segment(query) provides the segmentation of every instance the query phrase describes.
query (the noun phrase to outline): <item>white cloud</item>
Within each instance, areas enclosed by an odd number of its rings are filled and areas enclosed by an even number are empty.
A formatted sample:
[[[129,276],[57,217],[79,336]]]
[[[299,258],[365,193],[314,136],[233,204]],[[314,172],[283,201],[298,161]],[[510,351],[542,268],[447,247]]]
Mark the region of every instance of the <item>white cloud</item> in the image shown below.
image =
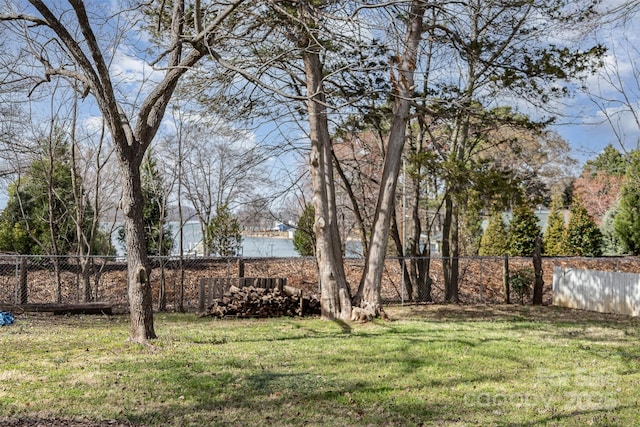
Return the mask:
[[[102,116],[89,116],[83,120],[83,125],[87,132],[91,134],[96,133],[101,131],[103,127],[103,120]]]
[[[164,73],[160,70],[155,69],[148,64],[146,60],[137,57],[128,49],[118,49],[114,55],[111,66],[112,76],[114,82],[118,85],[124,85],[142,90],[146,84],[152,83],[156,83],[162,79]]]

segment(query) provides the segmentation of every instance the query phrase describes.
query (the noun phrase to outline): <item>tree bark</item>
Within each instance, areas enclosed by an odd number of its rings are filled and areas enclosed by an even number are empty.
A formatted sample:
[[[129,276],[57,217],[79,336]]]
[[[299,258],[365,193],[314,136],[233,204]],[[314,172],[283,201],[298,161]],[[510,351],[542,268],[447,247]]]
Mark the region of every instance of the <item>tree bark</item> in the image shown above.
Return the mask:
[[[541,256],[542,246],[542,239],[540,235],[538,235],[535,240],[535,252],[533,258],[533,263],[535,279],[534,283],[533,294],[533,305],[542,305],[543,301],[543,290],[544,282],[542,274],[542,260]]]
[[[174,307],[179,312],[184,312],[184,280],[185,276],[184,269],[184,227],[185,223],[182,205],[183,166],[183,161],[182,136],[181,132],[178,136],[178,174],[177,183],[178,187],[177,192],[177,198],[179,221],[180,226],[178,235],[179,241],[179,279],[178,302],[176,305],[174,294]]]
[[[424,245],[424,249],[420,249],[422,230],[420,223],[418,203],[420,199],[420,190],[419,185],[416,185],[416,190],[414,196],[414,204],[412,211],[413,235],[410,244],[410,253],[412,258],[409,261],[409,269],[414,293],[413,298],[415,302],[432,302],[432,281],[430,277],[430,258],[431,254],[430,243],[431,240],[429,235],[433,226],[428,227],[427,240]]]
[[[358,200],[353,190],[351,183],[345,174],[343,168],[341,167],[339,159],[338,159],[333,152],[333,157],[335,168],[343,184],[351,203],[357,227],[359,231],[362,248],[362,255],[366,258],[368,251],[368,244],[366,228],[362,212],[359,206]]]
[[[147,254],[142,207],[144,203],[141,186],[140,167],[142,155],[125,158],[121,157],[122,183],[123,192],[121,202],[124,217],[125,239],[127,251],[127,277],[130,312],[130,341],[135,342],[144,342],[148,339],[156,338],[153,321],[152,296],[150,280],[150,267]]]
[[[460,245],[459,233],[460,227],[459,221],[460,217],[459,207],[456,201],[454,201],[453,208],[453,221],[451,229],[451,264],[450,281],[449,285],[445,290],[445,298],[446,302],[459,303],[459,281]]]
[[[378,315],[382,313],[382,302],[380,292],[388,239],[390,224],[394,207],[396,186],[401,164],[401,159],[405,141],[406,130],[414,89],[414,74],[423,27],[423,19],[426,8],[426,2],[415,0],[411,4],[407,25],[404,47],[404,51],[397,64],[397,76],[391,79],[396,83],[393,92],[395,100],[393,112],[393,116],[385,158],[379,193],[375,212],[368,254],[363,275],[363,279],[357,293],[354,303]]]
[[[459,227],[458,220],[459,215],[457,203],[454,199],[450,191],[445,197],[444,207],[445,211],[443,223],[442,261],[445,290],[445,302],[452,303],[459,303],[459,298],[458,290],[459,286]]]
[[[509,257],[505,253],[503,263],[503,282],[504,304],[510,304],[510,288]]]
[[[28,280],[27,282],[28,274],[28,260],[27,256],[20,256],[19,270],[18,281],[18,292],[16,304],[28,304]]]
[[[308,99],[307,104],[310,130],[311,150],[309,160],[313,191],[313,204],[315,209],[316,257],[318,265],[321,294],[321,311],[323,319],[351,320],[351,295],[345,276],[342,256],[335,196],[335,185],[333,172],[331,139],[329,133],[326,107],[322,84],[322,66],[319,55],[314,49],[308,49],[303,53]]]

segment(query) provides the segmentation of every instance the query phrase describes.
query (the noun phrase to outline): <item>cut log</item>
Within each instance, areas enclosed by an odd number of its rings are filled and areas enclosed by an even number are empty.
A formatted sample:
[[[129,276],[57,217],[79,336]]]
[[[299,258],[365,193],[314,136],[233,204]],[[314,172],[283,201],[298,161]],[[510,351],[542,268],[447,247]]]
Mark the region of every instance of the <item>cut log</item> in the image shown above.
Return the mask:
[[[252,286],[240,287],[231,286],[222,298],[215,298],[203,315],[217,317],[269,317],[292,316],[315,315],[320,314],[320,306],[318,298],[314,296],[303,296],[302,290],[288,286],[283,286],[281,291],[279,286],[268,288],[260,288]]]

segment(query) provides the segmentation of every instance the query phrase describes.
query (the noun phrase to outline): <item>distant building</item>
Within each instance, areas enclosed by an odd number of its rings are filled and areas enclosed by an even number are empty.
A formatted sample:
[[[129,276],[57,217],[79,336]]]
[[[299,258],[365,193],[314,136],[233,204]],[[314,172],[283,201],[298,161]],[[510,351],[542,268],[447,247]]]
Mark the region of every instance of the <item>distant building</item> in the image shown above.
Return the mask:
[[[273,229],[273,231],[285,232],[286,231],[292,230],[294,227],[291,225],[281,222],[275,222]]]

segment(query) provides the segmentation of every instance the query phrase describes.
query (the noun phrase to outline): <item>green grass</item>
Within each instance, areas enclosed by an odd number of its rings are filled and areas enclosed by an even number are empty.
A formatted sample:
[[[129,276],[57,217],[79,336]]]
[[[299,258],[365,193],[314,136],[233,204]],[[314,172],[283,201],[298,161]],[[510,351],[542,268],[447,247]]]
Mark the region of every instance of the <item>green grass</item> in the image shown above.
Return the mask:
[[[0,328],[0,419],[64,417],[94,421],[114,420],[141,425],[270,425],[481,425],[485,426],[536,425],[639,425],[640,319],[551,308],[430,306],[387,309],[393,320],[363,324],[348,324],[310,319],[218,320],[191,315],[157,314],[155,328],[160,338],[150,348],[127,343],[128,323],[125,317],[55,317],[19,316],[15,325]]]

